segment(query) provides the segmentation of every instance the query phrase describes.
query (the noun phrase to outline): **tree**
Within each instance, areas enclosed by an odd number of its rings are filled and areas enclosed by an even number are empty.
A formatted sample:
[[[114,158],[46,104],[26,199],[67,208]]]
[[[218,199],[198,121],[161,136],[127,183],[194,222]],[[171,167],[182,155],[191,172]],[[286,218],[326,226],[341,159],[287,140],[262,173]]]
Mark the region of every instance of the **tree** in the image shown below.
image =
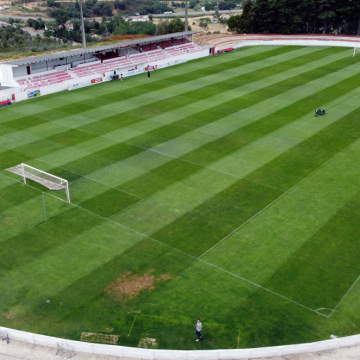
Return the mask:
[[[274,9],[274,2],[270,0],[257,0],[254,9],[254,25],[257,33],[274,33],[274,26],[276,17]]]
[[[208,26],[208,22],[205,20],[204,19],[200,19],[199,24],[199,26],[205,28],[205,30]]]
[[[80,20],[76,19],[75,18],[72,22],[72,23],[74,30],[75,31],[76,31],[80,30],[80,26],[81,24]]]
[[[123,2],[118,1],[120,0],[115,0],[114,5],[115,9],[125,10],[126,8],[126,4]]]
[[[214,7],[211,3],[205,2],[205,5],[204,6],[206,11],[209,11],[214,10]]]
[[[335,11],[334,13],[335,6],[335,0],[318,0],[320,14],[317,16],[322,20],[323,24],[323,34],[326,34],[330,22],[335,18]]]
[[[156,35],[160,35],[167,34],[170,24],[169,20],[165,19],[167,20],[160,20],[156,27]]]
[[[185,24],[180,18],[176,18],[171,20],[169,26],[168,33],[183,32],[185,29]]]
[[[236,4],[234,2],[230,1],[223,1],[219,3],[218,8],[220,10],[230,10],[236,7]]]
[[[60,10],[56,10],[51,13],[52,15],[55,19],[58,24],[64,26],[66,22],[70,18],[68,12],[62,9],[58,9]]]
[[[128,33],[129,27],[128,28],[127,24],[123,23],[119,23],[116,27],[113,33],[111,34],[114,35],[126,35]]]
[[[247,0],[244,2],[243,11],[241,15],[239,15],[231,16],[229,20],[228,21],[228,31],[234,31],[238,33],[253,33],[254,31],[254,19],[253,4],[252,0]]]
[[[190,0],[189,5],[190,8],[194,8],[199,2],[199,0]]]

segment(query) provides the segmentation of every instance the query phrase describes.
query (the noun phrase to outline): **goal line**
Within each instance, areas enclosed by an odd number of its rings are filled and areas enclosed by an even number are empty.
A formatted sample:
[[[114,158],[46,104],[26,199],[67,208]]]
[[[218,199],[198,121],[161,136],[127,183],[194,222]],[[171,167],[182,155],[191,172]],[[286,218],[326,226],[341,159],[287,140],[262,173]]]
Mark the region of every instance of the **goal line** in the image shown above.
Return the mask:
[[[23,177],[24,184],[26,184],[26,178],[30,179],[46,187],[51,190],[60,190],[65,189],[66,194],[67,198],[67,202],[70,203],[70,198],[68,182],[67,180],[61,178],[30,166],[23,163],[15,166],[7,169],[6,170],[15,174],[19,175]]]

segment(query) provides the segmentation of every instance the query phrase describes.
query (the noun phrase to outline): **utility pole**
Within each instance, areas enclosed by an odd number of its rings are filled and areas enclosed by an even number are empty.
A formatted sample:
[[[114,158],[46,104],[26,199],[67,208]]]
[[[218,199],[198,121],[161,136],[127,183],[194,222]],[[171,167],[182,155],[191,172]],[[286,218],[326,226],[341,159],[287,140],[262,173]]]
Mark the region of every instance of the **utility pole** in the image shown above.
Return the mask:
[[[188,0],[185,0],[185,31],[188,31]]]
[[[81,19],[82,35],[82,39],[83,49],[86,49],[86,44],[85,33],[84,20],[83,15],[82,0],[79,0],[80,10]]]

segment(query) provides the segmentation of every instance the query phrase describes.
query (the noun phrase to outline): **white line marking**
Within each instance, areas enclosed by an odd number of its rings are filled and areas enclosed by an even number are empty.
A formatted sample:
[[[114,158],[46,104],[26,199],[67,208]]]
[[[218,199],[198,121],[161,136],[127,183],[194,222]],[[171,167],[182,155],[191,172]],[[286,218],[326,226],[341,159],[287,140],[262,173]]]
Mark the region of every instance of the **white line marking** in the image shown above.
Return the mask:
[[[318,314],[322,316],[326,316],[324,314],[318,313],[314,310],[308,307],[288,298],[261,286],[247,279],[232,273],[228,271],[218,267],[215,265],[207,262],[201,259],[198,259],[194,256],[160,241],[137,231],[114,221],[108,218],[106,218],[87,209],[81,207],[81,206],[72,203],[68,204],[81,209],[92,214],[93,215],[99,217],[116,225],[126,229],[146,238],[158,243],[162,245],[170,248],[175,251],[179,252],[185,255],[201,262],[209,266],[217,269],[237,278],[255,286],[271,293],[284,299],[289,301]],[[65,199],[58,198],[51,194],[45,193],[56,198],[66,203],[67,203]],[[1,173],[0,174],[17,182],[21,183],[21,181],[16,180]],[[29,185],[26,185],[40,192],[40,190]]]
[[[38,158],[35,158],[32,160],[36,160],[44,163],[56,168],[58,168],[69,172],[80,176],[85,178],[103,185],[116,190],[120,192],[122,192],[137,198],[143,200],[142,198],[135,195],[122,190],[116,188],[104,183],[94,179],[85,175],[80,174],[62,167],[55,165],[45,161]]]
[[[130,336],[132,329],[136,319],[137,315],[135,315],[135,317],[133,321],[132,325],[129,332],[128,337]]]
[[[223,171],[212,168],[199,164],[180,158],[164,153],[158,151],[153,149],[144,147],[137,145],[131,144],[124,141],[120,141],[116,139],[103,135],[99,135],[95,133],[81,129],[75,128],[79,131],[83,131],[82,132],[94,135],[110,140],[130,146],[138,148],[146,151],[150,151],[157,154],[172,158],[173,159],[188,163],[220,173],[227,175],[246,181],[250,182],[280,191],[284,192],[284,190],[280,189],[267,185],[257,182],[244,178],[240,177],[236,175],[224,172]],[[71,129],[73,128],[63,125],[64,126],[69,128]],[[56,120],[52,122],[56,123]],[[39,159],[38,159],[40,161],[44,161]]]
[[[304,305],[286,297],[275,292],[251,281],[238,275],[237,275],[226,270],[216,266],[216,265],[209,263],[201,259],[197,259],[200,261],[208,265],[218,269],[240,279],[249,283],[255,286],[273,294],[282,298],[288,301],[298,305],[310,311],[317,313],[316,310],[310,308]],[[324,314],[318,313],[320,315],[325,316]]]
[[[288,193],[286,192],[282,194],[279,197],[274,200],[269,204],[247,220],[231,232],[218,242],[211,247],[198,257],[198,259],[199,259],[208,252],[210,251],[233,234],[237,231],[242,227],[252,220],[252,219],[256,217],[261,213],[286,194]]]
[[[270,290],[264,287],[238,275],[232,273],[224,269],[220,268],[215,265],[200,259],[207,251],[203,254],[196,258],[196,257],[153,238],[150,237],[135,230],[97,214],[78,205],[70,204],[81,209],[110,222],[117,225],[127,229],[144,237],[161,244],[201,262],[225,272],[233,276],[249,283],[255,286],[271,293],[284,299],[288,301],[296,304],[300,306],[318,314],[325,317],[330,317],[340,304],[359,279],[360,275],[344,295],[340,301],[335,307],[332,311],[330,315],[327,316],[317,311],[277,293]],[[274,203],[301,183],[306,179],[326,165],[326,164],[339,155],[355,143],[360,140],[360,137],[351,143],[339,152],[329,159],[316,169],[301,180],[291,188],[281,195],[270,204],[268,205],[257,214],[260,213]],[[64,202],[66,202],[66,200],[61,199],[49,193],[45,193]],[[0,173],[2,175],[17,182],[22,183],[22,182]],[[225,238],[221,240],[210,249],[212,249],[230,235],[229,233]],[[29,185],[26,185],[40,192],[42,191]],[[248,222],[256,216],[258,215],[256,214],[246,222]],[[232,233],[236,232],[237,228]],[[243,225],[242,223],[239,228]]]
[[[341,299],[331,312],[332,313],[328,316],[329,318],[338,307],[344,299],[352,289],[358,281],[360,278],[360,274],[359,276],[354,282],[351,286],[343,296]]]
[[[204,255],[215,247],[235,232],[254,218],[256,217],[266,209],[276,202],[285,195],[291,191],[309,177],[319,170],[329,162],[355,143],[360,140],[360,138],[358,138],[351,143],[342,150],[330,158],[320,166],[312,172],[302,179],[296,184],[288,190],[286,191],[282,194],[276,199],[245,222],[226,236],[213,246],[197,258],[199,259]]]
[[[109,219],[115,216],[128,209],[134,206],[143,201],[144,201],[144,199],[140,199],[140,200],[133,204],[125,208],[110,216],[107,218]]]

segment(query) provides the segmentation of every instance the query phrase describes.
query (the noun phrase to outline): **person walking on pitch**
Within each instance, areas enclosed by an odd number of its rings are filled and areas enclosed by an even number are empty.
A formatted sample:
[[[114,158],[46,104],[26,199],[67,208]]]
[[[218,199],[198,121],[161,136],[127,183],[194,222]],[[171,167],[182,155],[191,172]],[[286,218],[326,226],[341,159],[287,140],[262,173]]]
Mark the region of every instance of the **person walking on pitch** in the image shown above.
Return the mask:
[[[201,341],[199,340],[202,339],[203,335],[201,335],[202,325],[202,324],[199,318],[197,320],[197,324],[195,325],[196,333],[196,335],[199,337],[195,340],[197,341]]]

